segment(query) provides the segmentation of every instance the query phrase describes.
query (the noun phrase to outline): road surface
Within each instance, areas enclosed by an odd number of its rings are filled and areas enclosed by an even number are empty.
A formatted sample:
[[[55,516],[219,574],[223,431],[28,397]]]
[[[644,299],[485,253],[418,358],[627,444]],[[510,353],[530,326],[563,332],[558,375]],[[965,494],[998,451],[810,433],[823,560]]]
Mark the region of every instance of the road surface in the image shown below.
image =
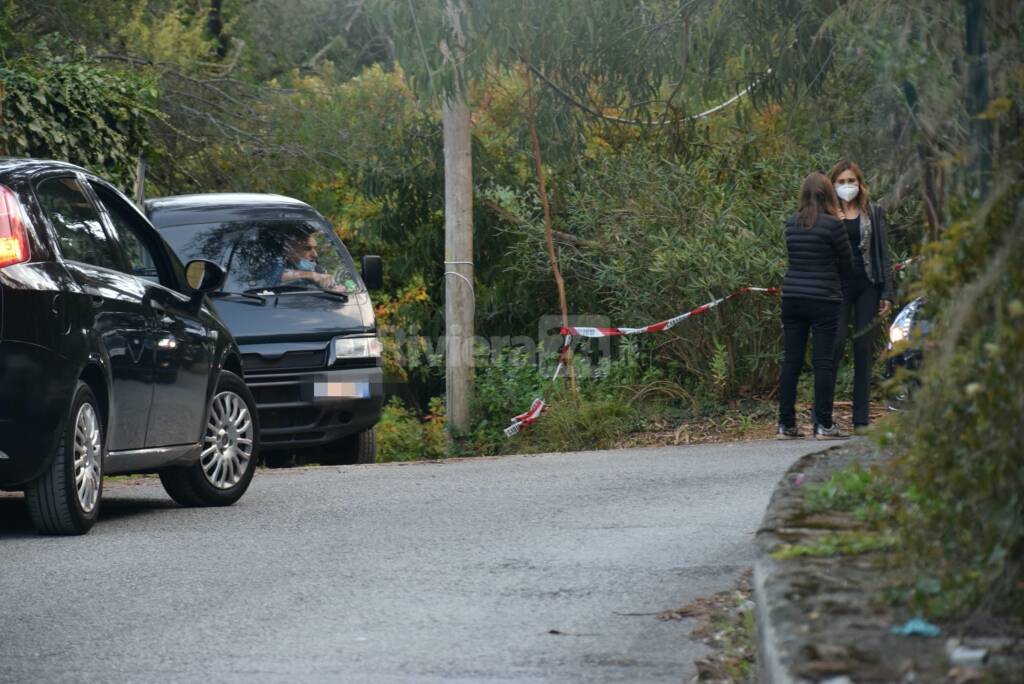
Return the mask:
[[[108,481],[100,521],[86,537],[40,538],[31,531],[22,498],[0,497],[0,681],[339,682],[679,682],[688,680],[702,647],[687,640],[691,622],[661,622],[651,615],[725,588],[752,562],[752,538],[776,481],[791,462],[821,445],[800,441],[655,448],[423,463],[259,471],[248,494],[232,508],[199,510],[179,508],[165,496],[157,480]]]

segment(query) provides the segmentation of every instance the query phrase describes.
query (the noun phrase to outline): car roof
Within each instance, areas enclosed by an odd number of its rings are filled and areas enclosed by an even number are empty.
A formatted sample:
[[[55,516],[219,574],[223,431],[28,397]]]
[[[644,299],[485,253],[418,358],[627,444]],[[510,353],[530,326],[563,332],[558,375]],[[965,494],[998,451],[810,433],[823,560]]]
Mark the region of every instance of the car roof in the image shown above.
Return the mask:
[[[149,199],[144,202],[146,213],[157,228],[197,224],[216,223],[233,221],[287,219],[291,218],[324,220],[320,214],[307,204],[297,199],[275,194],[249,193],[202,193]]]
[[[64,169],[75,172],[80,172],[98,178],[99,176],[79,166],[67,162],[55,160],[19,157],[0,157],[0,174],[6,174],[12,172],[20,174],[29,174],[43,170]]]

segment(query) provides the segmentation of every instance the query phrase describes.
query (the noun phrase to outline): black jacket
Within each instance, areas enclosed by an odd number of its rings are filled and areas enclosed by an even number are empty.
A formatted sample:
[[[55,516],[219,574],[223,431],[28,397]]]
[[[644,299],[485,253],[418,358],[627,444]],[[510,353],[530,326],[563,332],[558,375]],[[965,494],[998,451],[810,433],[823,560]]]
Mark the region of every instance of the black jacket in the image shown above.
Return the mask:
[[[785,236],[788,254],[788,267],[784,277],[782,296],[834,301],[838,303],[843,299],[842,281],[849,278],[853,268],[851,246],[844,227],[840,220],[822,212],[811,228],[805,228],[802,217],[798,214],[790,217],[785,226]]]
[[[886,215],[883,207],[876,205],[871,205],[870,211],[866,213],[862,212],[860,222],[861,240],[860,249],[868,278],[880,291],[880,299],[884,300],[895,301],[895,292],[893,288],[893,275],[890,257],[888,249]]]

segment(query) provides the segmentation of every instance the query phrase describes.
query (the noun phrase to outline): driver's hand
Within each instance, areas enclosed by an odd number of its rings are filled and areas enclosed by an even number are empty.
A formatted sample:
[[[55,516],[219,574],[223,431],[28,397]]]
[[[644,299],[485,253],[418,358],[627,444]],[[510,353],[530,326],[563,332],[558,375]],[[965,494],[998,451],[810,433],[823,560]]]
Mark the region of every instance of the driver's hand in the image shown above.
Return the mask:
[[[329,274],[325,273],[319,275],[318,281],[323,288],[333,290],[338,288],[337,284],[333,277]]]

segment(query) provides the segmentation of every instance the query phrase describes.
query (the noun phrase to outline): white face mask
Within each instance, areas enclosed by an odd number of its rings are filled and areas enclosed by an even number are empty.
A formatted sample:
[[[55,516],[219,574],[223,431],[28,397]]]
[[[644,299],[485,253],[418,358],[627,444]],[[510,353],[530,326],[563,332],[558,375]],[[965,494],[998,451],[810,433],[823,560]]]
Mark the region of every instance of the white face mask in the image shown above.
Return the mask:
[[[848,184],[838,185],[838,183],[835,187],[837,195],[845,202],[851,202],[859,193],[859,184]]]

